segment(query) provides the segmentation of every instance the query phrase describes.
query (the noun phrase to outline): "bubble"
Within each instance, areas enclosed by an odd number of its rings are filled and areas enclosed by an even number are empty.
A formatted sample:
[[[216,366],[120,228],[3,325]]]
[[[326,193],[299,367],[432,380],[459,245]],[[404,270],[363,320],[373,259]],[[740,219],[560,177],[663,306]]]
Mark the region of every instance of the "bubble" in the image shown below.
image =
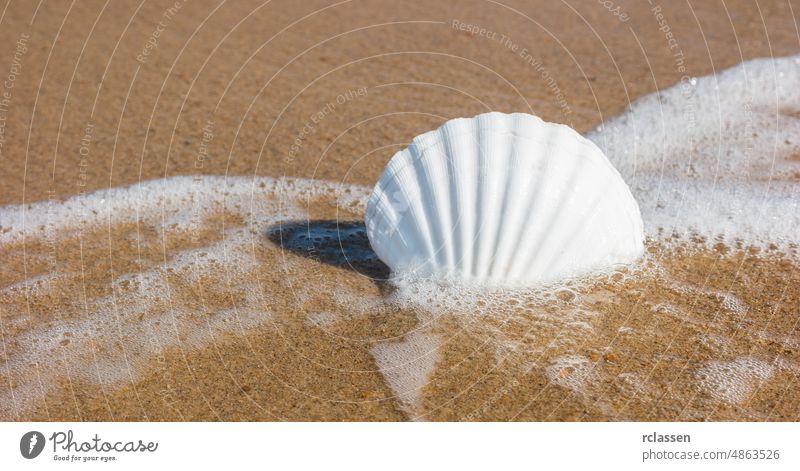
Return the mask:
[[[585,383],[593,376],[593,370],[590,362],[586,357],[575,355],[567,355],[559,357],[552,361],[545,371],[546,376],[550,382],[580,394],[584,394]]]
[[[755,389],[759,387],[773,376],[774,368],[772,364],[752,357],[741,357],[729,362],[710,362],[696,371],[696,376],[700,381],[703,388],[714,398],[732,404],[739,404],[748,399]]]
[[[675,246],[687,237],[705,247],[743,244],[765,247],[772,243],[785,253],[790,245],[798,242],[800,235],[800,214],[797,210],[796,176],[800,168],[792,138],[800,133],[800,120],[794,119],[800,98],[800,69],[796,66],[797,56],[750,60],[718,73],[688,80],[692,93],[688,99],[682,83],[642,97],[631,104],[628,111],[603,122],[603,132],[592,131],[586,136],[600,147],[629,184],[641,210],[647,238]]]
[[[380,342],[371,348],[371,352],[381,373],[386,380],[387,384],[413,418],[415,413],[419,409],[422,396],[422,390],[434,368],[438,357],[438,348],[441,340],[438,336],[415,331],[406,334],[400,342]]]
[[[0,416],[9,417],[38,400],[40,392],[46,394],[62,375],[88,383],[114,386],[132,381],[152,359],[180,341],[181,348],[199,348],[211,342],[219,333],[238,332],[274,321],[271,312],[264,307],[263,289],[255,272],[263,266],[252,251],[253,241],[263,244],[261,232],[252,233],[250,225],[262,228],[282,219],[302,219],[305,215],[301,205],[310,196],[331,193],[338,196],[343,190],[341,185],[303,180],[207,176],[203,177],[175,177],[80,195],[53,204],[46,202],[0,209],[0,218],[9,228],[0,234],[0,247],[8,247],[21,241],[50,240],[57,246],[76,237],[89,241],[84,234],[93,230],[114,232],[124,224],[135,223],[143,230],[153,226],[159,234],[186,234],[187,246],[177,246],[162,263],[118,275],[109,281],[112,295],[87,296],[76,313],[43,323],[33,318],[15,338],[19,346],[3,360],[15,381],[15,388],[0,391]],[[61,285],[70,287],[70,275],[51,271],[1,289],[3,298],[23,300],[33,292],[53,297]],[[223,237],[206,240],[192,235],[204,230],[207,219],[224,211],[243,220],[243,224],[227,224]],[[336,240],[336,232],[312,233],[314,240]],[[366,199],[366,188],[352,187],[350,197]],[[321,324],[331,321],[321,312],[309,321]],[[252,194],[253,182],[266,193],[265,197]],[[179,289],[191,291],[185,299],[176,296]],[[219,304],[207,305],[210,295],[217,296]],[[361,235],[356,227],[344,233]],[[70,359],[66,365],[60,360],[63,354]],[[137,232],[134,243],[144,236]],[[275,192],[281,192],[281,198],[273,198]],[[65,312],[70,306],[57,306]]]

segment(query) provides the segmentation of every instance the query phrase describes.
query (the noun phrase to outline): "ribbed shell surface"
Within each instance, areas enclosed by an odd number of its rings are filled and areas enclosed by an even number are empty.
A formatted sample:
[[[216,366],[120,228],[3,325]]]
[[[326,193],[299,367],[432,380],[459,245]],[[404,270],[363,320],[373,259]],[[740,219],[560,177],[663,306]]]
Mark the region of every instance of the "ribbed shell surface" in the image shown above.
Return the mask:
[[[497,286],[533,285],[584,274],[635,260],[643,252],[643,226],[638,206],[625,182],[601,151],[592,143],[567,126],[547,123],[532,115],[522,113],[506,114],[494,112],[473,117],[450,120],[438,129],[416,137],[409,147],[395,154],[388,164],[368,201],[365,219],[369,240],[378,257],[389,266],[395,276],[408,276],[444,278]]]

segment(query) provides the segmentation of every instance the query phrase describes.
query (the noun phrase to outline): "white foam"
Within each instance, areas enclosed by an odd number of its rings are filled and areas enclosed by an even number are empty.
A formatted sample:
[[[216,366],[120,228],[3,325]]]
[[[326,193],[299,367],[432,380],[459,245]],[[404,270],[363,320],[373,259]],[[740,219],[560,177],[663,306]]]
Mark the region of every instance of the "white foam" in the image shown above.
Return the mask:
[[[371,352],[380,371],[389,386],[411,417],[414,420],[420,409],[422,396],[422,389],[427,383],[428,378],[435,366],[438,356],[437,352],[441,340],[438,335],[423,333],[419,331],[409,332],[400,342],[384,342],[378,343],[371,348]]]
[[[1,318],[4,330],[15,328],[22,331],[3,346],[6,353],[2,371],[16,386],[0,391],[0,415],[9,418],[41,398],[51,388],[53,379],[66,373],[69,378],[115,386],[135,378],[145,364],[171,346],[194,347],[212,343],[221,333],[238,332],[273,321],[264,290],[255,271],[262,265],[254,258],[252,243],[264,244],[264,229],[283,218],[305,219],[303,208],[310,197],[323,196],[346,202],[353,198],[366,199],[366,189],[310,180],[231,177],[176,177],[72,197],[62,202],[45,202],[0,208],[0,247],[8,247],[24,240],[45,240],[58,250],[59,242],[76,235],[99,229],[113,231],[118,224],[134,221],[169,232],[202,230],[207,217],[222,209],[236,214],[245,221],[244,225],[227,227],[222,239],[201,246],[179,250],[163,263],[143,271],[119,275],[110,281],[113,291],[111,296],[86,300],[83,308],[72,316],[43,323],[30,323],[23,312]],[[204,307],[204,296],[198,295],[194,306],[175,299],[175,288],[168,279],[176,276],[186,285],[198,287],[202,277],[213,277],[215,284],[204,283],[203,289],[235,294],[237,301],[231,308]],[[63,274],[52,271],[0,289],[0,296],[15,299],[35,293],[47,295],[54,280],[66,279]],[[82,235],[85,244],[95,242]],[[38,369],[36,377],[31,371],[34,366]]]
[[[740,239],[744,243],[762,246],[771,243],[782,246],[800,241],[800,220],[798,182],[800,172],[800,55],[784,58],[751,60],[722,72],[682,83],[638,99],[623,113],[604,122],[587,136],[602,149],[628,182],[639,204],[648,236],[660,239],[674,234],[705,236],[711,244],[719,236],[729,243]]]
[[[750,357],[741,357],[729,362],[710,362],[698,370],[696,375],[700,380],[702,385],[713,398],[732,404],[739,404],[747,400],[754,391],[773,376],[774,370],[773,365],[764,361]]]
[[[698,296],[706,296],[719,302],[721,308],[735,315],[742,316],[749,310],[749,306],[739,297],[732,293],[711,288],[706,288],[682,283],[674,282],[668,287],[673,291],[677,293],[687,295],[691,297]]]
[[[593,365],[588,358],[576,355],[564,355],[553,360],[549,366],[545,369],[545,374],[550,382],[580,394],[584,393],[586,383],[590,380],[593,375]]]
[[[130,186],[107,189],[71,197],[63,201],[48,201],[0,207],[0,244],[19,242],[24,237],[53,239],[75,230],[141,220],[154,221],[161,229],[198,230],[204,222],[204,217],[221,208],[237,213],[247,221],[255,223],[259,229],[265,222],[260,216],[275,221],[292,216],[303,216],[302,209],[311,198],[332,195],[338,202],[360,208],[352,200],[359,200],[363,209],[369,190],[363,187],[315,180],[287,178],[212,176],[177,176],[163,179],[144,181]]]
[[[306,324],[314,326],[324,328],[328,326],[336,320],[336,314],[326,311],[322,311],[309,314],[306,320]]]
[[[651,391],[645,384],[639,374],[628,372],[618,374],[615,381],[617,385],[625,395],[630,397],[644,395],[646,395]]]
[[[161,231],[197,231],[216,210],[224,209],[240,216],[246,225],[227,231],[222,241],[177,253],[164,265],[113,279],[114,296],[94,301],[78,318],[38,326],[14,340],[4,366],[9,368],[17,386],[0,396],[0,413],[7,417],[40,390],[38,384],[16,382],[31,365],[40,365],[45,374],[63,374],[56,360],[69,352],[70,374],[92,376],[100,383],[118,382],[135,373],[138,361],[124,359],[144,360],[179,341],[194,345],[212,341],[216,332],[245,329],[271,319],[265,290],[250,273],[257,265],[250,246],[268,225],[285,218],[305,218],[304,205],[314,197],[333,198],[340,207],[363,212],[370,188],[299,179],[206,176],[166,178],[72,197],[65,200],[0,207],[0,247],[7,248],[29,238],[56,242],[85,230],[109,228],[118,223],[143,221]],[[704,235],[710,243],[718,237],[757,245],[797,243],[800,236],[799,183],[790,180],[798,172],[800,136],[800,58],[754,60],[714,76],[699,78],[691,87],[677,86],[639,99],[630,109],[587,136],[604,149],[629,183],[642,210],[647,236],[663,242],[673,233]],[[463,312],[492,317],[508,316],[509,308],[533,319],[531,335],[543,336],[528,343],[526,353],[545,351],[551,345],[570,349],[594,330],[593,297],[586,296],[575,281],[568,281],[572,295],[551,286],[523,293],[461,289],[423,282],[401,283],[389,302],[430,312]],[[372,350],[382,374],[408,410],[419,410],[419,392],[435,363],[436,337],[423,332],[408,334],[403,341],[379,344]],[[164,309],[170,293],[164,270],[175,269],[189,282],[217,267],[224,274],[220,289],[241,289],[243,304],[199,317],[186,310]],[[747,358],[728,363],[712,363],[701,369],[705,386],[719,399],[738,402],[772,373],[768,364]],[[552,382],[580,392],[592,373],[586,358],[566,354],[545,370]],[[332,296],[333,301],[358,313],[370,312],[388,301],[338,288]],[[2,289],[3,296],[20,296],[20,292],[44,291],[62,274],[46,273]],[[123,350],[107,349],[99,360],[87,346],[110,331],[123,340]],[[749,308],[729,292],[702,292],[718,299],[722,308],[739,316]],[[518,351],[519,339],[505,339],[489,322],[479,327],[509,351]],[[622,282],[636,271],[631,269],[601,276],[603,281]],[[26,318],[3,318],[6,327],[20,327]],[[321,326],[330,320],[322,312],[308,320]],[[545,305],[558,305],[561,311],[551,315],[541,309]],[[50,254],[29,254],[45,262]]]

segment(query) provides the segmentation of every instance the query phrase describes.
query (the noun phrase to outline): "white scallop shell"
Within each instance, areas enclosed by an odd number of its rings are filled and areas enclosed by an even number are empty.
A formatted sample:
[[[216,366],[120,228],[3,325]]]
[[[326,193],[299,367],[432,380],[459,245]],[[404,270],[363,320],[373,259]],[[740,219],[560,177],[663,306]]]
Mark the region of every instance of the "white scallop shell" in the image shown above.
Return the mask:
[[[365,220],[369,240],[378,257],[391,268],[393,276],[444,278],[495,286],[534,285],[585,274],[635,260],[643,251],[643,226],[639,209],[627,185],[599,148],[567,126],[545,122],[534,116],[522,113],[506,114],[494,112],[473,117],[450,120],[438,129],[416,137],[409,147],[395,154],[388,164],[368,201]]]

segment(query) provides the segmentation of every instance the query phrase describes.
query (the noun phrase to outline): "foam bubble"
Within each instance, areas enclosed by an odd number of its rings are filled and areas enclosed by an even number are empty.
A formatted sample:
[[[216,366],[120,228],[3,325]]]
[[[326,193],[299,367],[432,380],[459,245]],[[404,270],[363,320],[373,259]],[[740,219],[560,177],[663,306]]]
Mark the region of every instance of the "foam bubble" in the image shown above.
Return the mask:
[[[710,362],[698,370],[696,375],[700,380],[703,387],[716,399],[733,404],[739,404],[747,400],[754,391],[773,376],[774,369],[773,365],[764,361],[750,357],[741,357],[729,362]]]
[[[736,315],[740,316],[745,314],[750,307],[735,294],[729,292],[673,282],[670,285],[670,289],[678,293],[693,296],[704,296],[713,299],[719,303],[721,309]]]
[[[371,352],[380,371],[388,385],[410,414],[413,419],[420,408],[422,395],[422,390],[435,366],[438,356],[437,352],[441,339],[436,335],[414,331],[409,333],[399,342],[384,342],[378,343],[371,348]]]
[[[554,359],[545,371],[546,376],[550,382],[580,394],[584,393],[586,383],[593,376],[593,367],[589,359],[582,356],[574,355],[566,355]]]
[[[11,205],[0,208],[0,245],[22,241],[22,237],[45,238],[63,237],[64,233],[102,224],[117,224],[142,220],[154,221],[161,230],[195,231],[200,229],[206,216],[221,208],[234,212],[248,221],[257,223],[259,228],[265,221],[258,217],[267,217],[266,222],[302,215],[302,208],[311,199],[324,196],[332,196],[341,203],[352,204],[353,199],[365,203],[368,193],[365,187],[304,179],[257,177],[209,176],[178,176],[163,179],[144,181],[131,186],[114,188],[74,196],[62,201],[46,201],[20,205]]]
[[[125,223],[135,223],[143,229],[152,227],[161,238],[187,233],[186,241],[168,254],[165,248],[159,250],[163,261],[130,273],[118,273],[106,282],[111,286],[98,297],[84,294],[76,301],[71,291],[69,299],[54,298],[61,286],[81,286],[80,270],[96,261],[84,260],[77,275],[52,262],[45,265],[49,271],[0,288],[2,303],[25,305],[32,295],[42,297],[45,309],[57,308],[56,317],[44,323],[28,310],[2,316],[3,330],[16,334],[4,344],[4,373],[15,386],[0,391],[0,415],[11,418],[47,393],[56,377],[66,374],[69,378],[112,386],[131,381],[147,363],[172,345],[191,348],[206,345],[224,333],[238,333],[274,320],[267,296],[256,272],[264,265],[255,258],[253,244],[263,244],[264,228],[284,218],[305,219],[304,202],[321,195],[346,202],[353,198],[366,199],[366,189],[306,180],[207,176],[203,177],[175,177],[76,196],[61,202],[45,202],[0,208],[0,247],[16,250],[23,239],[28,245],[24,257],[53,257],[72,239],[79,236],[86,246],[96,242],[85,235],[98,230],[114,235]],[[203,239],[207,219],[223,212],[235,216],[221,235]],[[46,241],[53,251],[42,255],[29,247],[34,241]],[[137,243],[146,243],[145,234],[136,232]]]
[[[286,219],[308,219],[304,208],[313,198],[330,198],[338,208],[355,213],[363,212],[370,188],[310,180],[207,176],[167,178],[71,197],[66,200],[0,207],[0,247],[16,250],[22,241],[60,242],[93,229],[106,229],[110,234],[119,224],[140,223],[154,228],[159,237],[203,232],[209,218],[224,212],[238,217],[242,224],[231,224],[220,238],[183,247],[160,262],[132,273],[118,273],[109,281],[112,293],[92,300],[73,317],[37,323],[23,312],[3,317],[3,329],[11,341],[3,358],[16,386],[0,394],[0,412],[4,417],[47,392],[48,381],[66,370],[69,375],[107,385],[133,379],[143,363],[172,345],[205,345],[221,333],[236,332],[274,320],[269,301],[271,288],[259,285],[253,271],[264,264],[253,255],[253,245],[269,226]],[[673,233],[702,235],[710,243],[719,239],[757,245],[797,243],[800,232],[797,182],[791,180],[797,170],[800,115],[793,106],[800,106],[800,58],[754,60],[717,75],[698,79],[690,92],[682,85],[639,99],[627,112],[604,123],[603,128],[588,135],[603,148],[628,181],[640,205],[649,238],[665,244]],[[592,305],[609,302],[618,292],[591,289],[597,284],[620,287],[644,274],[660,274],[661,267],[647,256],[637,265],[620,267],[591,277],[523,291],[495,289],[398,278],[388,299],[339,286],[331,287],[332,308],[360,314],[373,312],[391,303],[416,311],[424,323],[445,313],[457,313],[464,330],[490,340],[503,355],[556,355],[544,372],[551,382],[576,392],[585,391],[594,374],[592,362],[575,353],[582,341],[596,334],[602,323]],[[420,410],[421,390],[436,364],[439,337],[421,329],[406,335],[401,342],[379,342],[370,350],[383,376],[411,416]],[[704,387],[720,400],[738,404],[773,373],[773,366],[746,356],[731,362],[710,362],[697,372]],[[375,256],[364,246],[342,259],[339,242],[364,236],[358,224],[347,227],[319,225],[308,231],[289,232],[286,247],[299,253],[321,248],[317,259],[332,264],[371,263]],[[175,278],[190,286],[211,275],[220,291],[236,296],[235,306],[217,305],[200,311],[190,303],[169,302],[176,293]],[[2,301],[54,295],[66,275],[49,266],[44,271],[0,289]],[[733,293],[672,284],[681,297],[702,295],[713,299],[725,313],[741,317],[750,308]],[[301,282],[291,285],[301,303],[313,297],[318,287]],[[653,312],[689,319],[682,309],[664,302]],[[326,310],[309,316],[307,322],[325,328],[333,319]],[[525,318],[525,335],[508,335],[503,327]],[[307,260],[283,259],[284,270],[302,270]],[[707,335],[707,347],[722,351],[727,344],[714,337]],[[25,252],[29,260],[48,263],[49,253]],[[642,387],[637,378],[620,376],[636,392]],[[693,126],[686,125],[687,103],[693,103]],[[45,385],[33,381],[32,364],[39,369]],[[619,327],[619,334],[635,335],[637,331]]]
[[[586,136],[601,147],[629,184],[639,204],[648,236],[663,240],[676,233],[682,236],[700,235],[710,243],[720,236],[729,244],[738,240],[748,244],[763,246],[772,243],[783,246],[800,241],[800,219],[798,185],[800,172],[800,56],[751,60],[717,74],[698,78],[693,85],[684,82],[638,99],[622,114],[606,121]]]
[[[307,317],[306,322],[307,324],[322,328],[324,328],[328,326],[336,320],[336,314],[326,311],[322,311],[320,312],[312,313]]]

